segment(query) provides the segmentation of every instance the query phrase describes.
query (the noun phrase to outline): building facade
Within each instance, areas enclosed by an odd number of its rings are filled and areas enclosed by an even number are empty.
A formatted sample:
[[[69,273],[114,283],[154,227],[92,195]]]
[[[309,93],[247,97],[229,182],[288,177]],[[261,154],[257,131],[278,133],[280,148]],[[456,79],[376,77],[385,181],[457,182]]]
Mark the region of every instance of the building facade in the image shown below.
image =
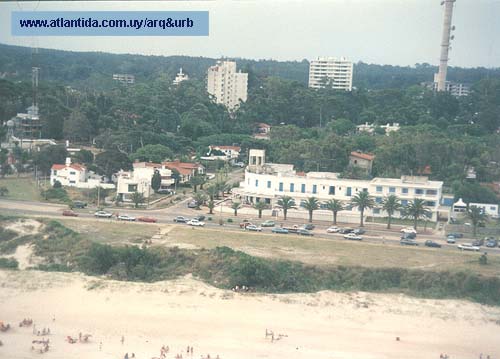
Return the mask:
[[[50,181],[52,187],[57,181],[63,186],[89,189],[98,187],[111,189],[115,188],[114,184],[106,183],[101,183],[101,177],[96,175],[93,173],[88,171],[86,167],[81,164],[76,163],[72,163],[70,158],[66,158],[65,164],[53,164],[51,168]]]
[[[120,82],[124,84],[134,84],[135,82],[135,76],[130,74],[113,74],[113,80]]]
[[[174,184],[174,180],[172,177],[172,172],[170,169],[166,168],[160,164],[148,162],[137,162],[133,164],[133,171],[120,171],[117,175],[117,195],[120,200],[126,202],[131,201],[131,197],[134,192],[141,193],[146,199],[154,193],[151,183],[154,173],[158,171],[161,177],[161,184],[160,189],[165,189],[170,187]]]
[[[216,65],[209,67],[207,77],[207,92],[214,97],[216,103],[225,105],[228,110],[233,111],[239,106],[240,102],[245,102],[247,99],[248,73],[237,72],[236,67],[236,62],[230,61],[218,61]]]
[[[42,125],[39,117],[38,108],[36,105],[34,105],[27,108],[27,113],[19,113],[12,119],[14,123],[14,135],[22,140],[29,139],[33,140],[41,138],[41,133]]]
[[[198,174],[205,174],[205,167],[199,163],[181,162],[177,160],[175,161],[167,161],[162,163],[163,168],[169,169],[173,172],[176,172],[177,178],[178,183],[186,183],[194,176]]]
[[[334,57],[318,57],[317,59],[310,62],[309,75],[309,88],[318,88],[329,87],[340,90],[351,91],[352,89],[353,63],[342,56],[340,59]]]
[[[427,177],[409,176],[404,176],[400,178],[375,178],[371,180],[362,180],[339,178],[338,173],[322,172],[314,172],[304,173],[295,171],[293,165],[283,164],[275,164],[265,163],[265,150],[250,150],[249,163],[245,171],[245,180],[240,183],[240,187],[233,190],[233,195],[248,203],[254,203],[260,201],[264,201],[272,206],[276,206],[278,199],[284,196],[289,196],[295,199],[297,206],[305,202],[308,197],[315,197],[323,203],[331,199],[338,199],[348,204],[355,195],[362,191],[367,191],[374,199],[376,206],[370,210],[365,210],[366,216],[387,216],[380,208],[384,197],[393,194],[399,197],[403,206],[407,205],[416,198],[425,199],[425,204],[432,214],[431,220],[437,220],[441,202],[443,181],[430,181]],[[345,211],[359,215],[357,208],[353,208]],[[397,217],[402,214],[398,212],[393,215]]]

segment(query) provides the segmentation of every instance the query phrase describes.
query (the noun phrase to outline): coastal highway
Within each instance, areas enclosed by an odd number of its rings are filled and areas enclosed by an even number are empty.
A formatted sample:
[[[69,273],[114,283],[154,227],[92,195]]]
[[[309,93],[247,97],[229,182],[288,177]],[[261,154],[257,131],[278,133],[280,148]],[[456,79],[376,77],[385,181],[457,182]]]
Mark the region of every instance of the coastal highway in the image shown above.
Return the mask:
[[[57,218],[64,218],[61,213],[69,207],[66,205],[41,202],[0,199],[0,214],[23,215],[27,216]],[[136,217],[155,217],[159,223],[173,224],[174,217],[181,215],[189,218],[201,214],[209,216],[203,212],[187,208],[185,200],[171,207],[160,209],[123,209],[109,208],[108,211],[112,213],[121,212]],[[397,229],[387,230],[384,226],[367,224],[365,228],[367,232],[363,236],[363,242],[382,244],[399,244],[400,233]],[[227,223],[226,218],[235,218],[224,213],[224,226],[219,225],[220,214],[215,212],[212,216],[213,221],[205,221],[207,228],[225,230],[240,231],[239,222],[245,218],[256,224],[260,223],[266,219],[250,218],[242,216],[233,223]],[[423,247],[425,241],[429,239],[441,244],[442,248],[437,248],[433,250],[451,250],[458,251],[456,245],[462,243],[471,243],[470,239],[458,239],[455,245],[447,244],[443,235],[419,233],[417,237],[418,247]],[[330,223],[315,223],[316,227],[313,231],[315,238],[327,240],[345,240],[342,234],[336,234],[325,233]],[[116,221],[116,219],[107,219],[97,218],[93,215],[97,208],[75,209],[79,217],[68,217],[76,220],[80,219],[88,221]],[[283,221],[276,221],[276,223],[283,224],[285,227],[304,224],[299,219]],[[493,255],[500,255],[500,248],[493,248],[481,247],[480,253],[486,252]],[[263,228],[263,233],[271,233],[271,228]],[[286,234],[292,237],[296,234]],[[352,223],[347,225],[352,228]],[[413,248],[409,245],[408,250]]]

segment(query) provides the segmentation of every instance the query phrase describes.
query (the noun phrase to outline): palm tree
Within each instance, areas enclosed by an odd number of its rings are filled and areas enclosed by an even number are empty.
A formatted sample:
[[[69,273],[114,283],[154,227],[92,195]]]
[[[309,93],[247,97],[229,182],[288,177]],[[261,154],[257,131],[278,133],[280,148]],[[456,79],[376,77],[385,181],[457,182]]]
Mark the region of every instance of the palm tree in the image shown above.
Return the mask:
[[[312,222],[313,212],[315,210],[319,209],[319,202],[317,198],[315,197],[310,197],[304,202],[303,206],[309,213],[309,222]]]
[[[213,201],[215,196],[217,195],[218,191],[218,190],[215,184],[212,184],[206,188],[206,191],[209,197],[209,199]]]
[[[213,210],[215,206],[214,200],[210,199],[207,204],[207,206],[209,209],[209,214],[213,214]]]
[[[290,209],[295,208],[296,205],[294,200],[292,197],[286,196],[284,196],[279,199],[278,200],[277,205],[281,207],[283,210],[284,220],[288,219],[287,218],[287,211]]]
[[[466,213],[467,218],[471,220],[473,228],[473,234],[474,238],[476,236],[477,226],[486,219],[486,215],[485,215],[483,210],[479,207],[473,205],[468,208],[468,209]]]
[[[233,202],[231,206],[231,207],[234,211],[234,216],[237,216],[237,212],[240,207],[241,207],[241,203],[237,202]]]
[[[262,218],[262,212],[263,210],[268,208],[268,205],[263,201],[259,201],[255,203],[253,207],[258,211],[258,218]]]
[[[399,199],[396,195],[392,194],[388,196],[382,201],[382,210],[383,210],[388,213],[387,229],[390,229],[392,217],[395,212],[401,208],[401,204]]]
[[[196,203],[196,209],[200,209],[200,206],[204,204],[207,198],[205,194],[201,192],[196,192],[193,197],[193,198]]]
[[[134,207],[137,208],[139,207],[139,204],[144,203],[145,199],[144,195],[141,193],[136,191],[132,193],[131,198],[132,202],[134,203]]]
[[[406,207],[405,212],[405,216],[413,220],[414,222],[414,229],[416,230],[417,228],[418,220],[423,217],[429,217],[431,216],[431,212],[426,208],[425,207],[425,201],[422,199],[415,199]]]
[[[2,196],[2,197],[7,195],[9,192],[8,188],[6,187],[0,187],[0,196]]]
[[[325,203],[325,208],[331,211],[333,215],[333,224],[336,225],[337,223],[337,216],[338,212],[342,211],[344,208],[342,201],[335,199],[331,199]]]
[[[365,189],[357,194],[351,199],[351,203],[355,206],[357,207],[360,212],[360,226],[363,227],[364,223],[364,213],[365,209],[369,208],[373,208],[375,204],[372,195],[371,197]]]

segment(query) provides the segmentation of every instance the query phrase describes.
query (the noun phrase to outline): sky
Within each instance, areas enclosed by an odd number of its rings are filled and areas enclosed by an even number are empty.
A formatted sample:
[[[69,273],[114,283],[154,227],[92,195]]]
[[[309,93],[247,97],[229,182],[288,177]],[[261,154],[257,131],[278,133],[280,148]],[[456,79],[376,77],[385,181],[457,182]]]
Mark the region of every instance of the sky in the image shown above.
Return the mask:
[[[211,1],[184,1],[60,2],[0,2],[0,43],[16,45],[77,51],[94,51],[151,55],[187,55],[192,56],[287,60],[313,59],[318,56],[344,56],[355,62],[411,66],[417,63],[438,64],[444,7],[440,5],[441,0],[316,0],[290,1],[268,0],[215,0]],[[205,37],[19,37],[11,35],[10,12],[20,10],[53,11],[133,10],[142,11],[195,10],[208,10],[210,15],[210,35]],[[500,67],[500,0],[457,0],[453,13],[454,37],[448,65],[466,67]]]

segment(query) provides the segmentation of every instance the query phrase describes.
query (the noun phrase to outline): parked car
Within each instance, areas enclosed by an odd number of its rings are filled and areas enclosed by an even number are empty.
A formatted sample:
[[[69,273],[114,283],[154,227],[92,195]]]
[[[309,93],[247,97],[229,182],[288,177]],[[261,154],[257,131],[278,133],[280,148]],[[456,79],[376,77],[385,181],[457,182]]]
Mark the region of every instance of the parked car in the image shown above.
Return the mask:
[[[73,201],[73,204],[72,204],[74,208],[85,208],[87,205],[87,203],[82,201]]]
[[[474,246],[480,247],[480,246],[484,245],[484,239],[477,239],[473,241],[472,244]]]
[[[406,239],[404,238],[400,240],[400,244],[403,245],[418,246],[418,242],[417,244],[416,240],[412,239]]]
[[[299,228],[301,229],[298,229],[296,233],[299,235],[306,236],[313,236],[314,234],[308,230],[304,228]]]
[[[238,162],[234,163],[235,168],[236,167],[240,167],[241,168],[245,167],[245,164],[242,162]]]
[[[100,218],[110,218],[112,217],[112,213],[111,213],[104,211],[98,211],[94,213],[94,216]]]
[[[314,229],[316,227],[313,224],[309,223],[308,224],[304,224],[301,228],[305,229],[310,231]]]
[[[136,218],[128,215],[126,214],[122,214],[124,215],[118,215],[117,218],[118,220],[127,221],[136,221]]]
[[[463,243],[465,244],[460,244],[456,247],[459,249],[463,251],[478,251],[481,249],[477,246],[472,245],[474,244],[467,243]]]
[[[181,216],[178,216],[174,218],[174,222],[179,223],[185,223],[189,221],[189,219],[185,217]]]
[[[206,217],[203,215],[198,215],[192,218],[195,219],[199,221],[204,221]]]
[[[431,240],[427,240],[426,242],[425,240],[425,246],[429,247],[440,248],[441,248],[441,244],[438,243]]]
[[[486,243],[486,247],[490,248],[494,248],[498,246],[498,240],[497,240],[493,238],[494,239],[488,239]]]
[[[275,222],[271,220],[267,220],[262,223],[261,222],[261,227],[273,227],[275,226]]]
[[[283,234],[287,234],[289,233],[288,229],[280,227],[276,227],[272,229],[272,232],[275,233]]]
[[[196,208],[197,206],[197,202],[194,200],[190,201],[189,201],[187,205],[188,208]]]
[[[239,224],[240,228],[244,228],[243,229],[247,227],[248,225],[252,225],[252,224],[249,220],[245,219]]]
[[[138,217],[137,220],[141,222],[152,223],[156,223],[157,221],[157,219],[152,217]]]
[[[362,236],[358,235],[354,233],[349,233],[343,236],[344,239],[352,240],[356,240],[360,241],[362,240]]]
[[[448,233],[448,236],[450,236],[450,235],[455,237],[456,238],[463,238],[463,234],[462,233],[452,232],[453,233]]]
[[[448,235],[447,238],[447,243],[450,244],[454,244],[456,243],[456,239],[455,236],[451,235]]]
[[[350,233],[354,231],[354,229],[347,227],[343,228],[342,227],[339,231],[339,233],[344,234]]]
[[[414,239],[416,238],[416,234],[414,233],[402,233],[401,237],[399,238],[404,239]]]
[[[257,226],[252,224],[245,226],[245,230],[252,231],[260,232],[262,231],[262,227]]]
[[[159,194],[161,194],[174,195],[175,193],[176,192],[170,189],[160,189],[156,192]]]
[[[330,227],[325,231],[328,233],[338,233],[341,229],[341,228],[336,226],[332,226]]]
[[[78,217],[78,214],[71,210],[64,210],[62,213],[63,216]]]
[[[367,232],[363,229],[361,228],[357,228],[353,230],[353,233],[359,235],[366,233]]]
[[[401,232],[404,233],[412,233],[417,234],[417,231],[412,227],[408,227],[401,229]]]
[[[196,219],[192,219],[190,220],[185,223],[191,226],[203,227],[205,224],[205,223]]]

